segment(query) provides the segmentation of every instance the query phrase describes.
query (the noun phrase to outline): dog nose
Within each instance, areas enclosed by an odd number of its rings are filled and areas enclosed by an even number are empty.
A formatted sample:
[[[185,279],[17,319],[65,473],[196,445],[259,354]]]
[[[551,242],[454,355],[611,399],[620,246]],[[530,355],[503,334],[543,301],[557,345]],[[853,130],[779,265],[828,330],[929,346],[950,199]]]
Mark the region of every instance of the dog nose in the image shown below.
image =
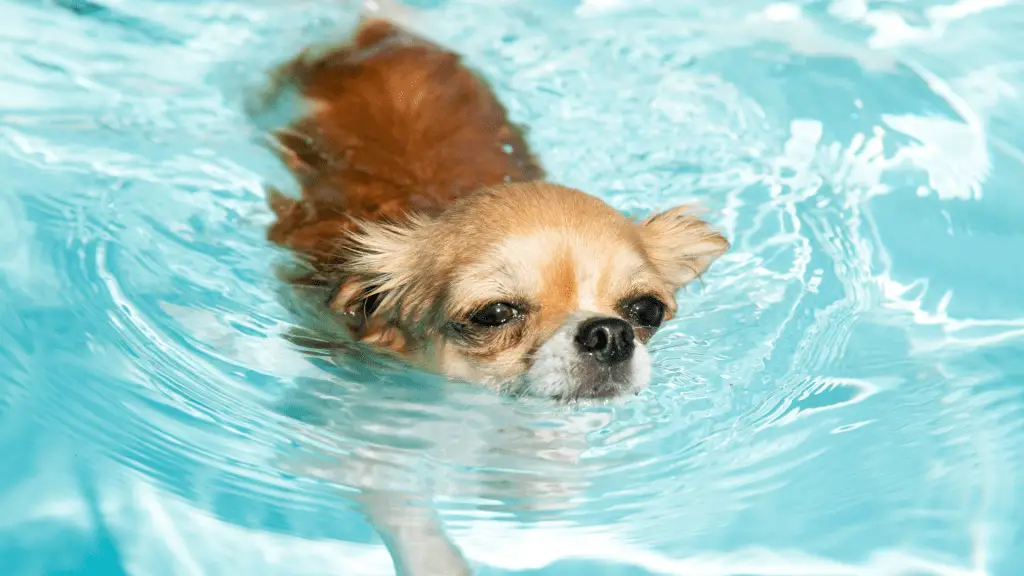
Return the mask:
[[[635,348],[633,327],[622,319],[612,317],[589,319],[580,325],[576,338],[577,345],[581,351],[593,354],[596,359],[605,365],[611,365],[621,362],[630,358]]]

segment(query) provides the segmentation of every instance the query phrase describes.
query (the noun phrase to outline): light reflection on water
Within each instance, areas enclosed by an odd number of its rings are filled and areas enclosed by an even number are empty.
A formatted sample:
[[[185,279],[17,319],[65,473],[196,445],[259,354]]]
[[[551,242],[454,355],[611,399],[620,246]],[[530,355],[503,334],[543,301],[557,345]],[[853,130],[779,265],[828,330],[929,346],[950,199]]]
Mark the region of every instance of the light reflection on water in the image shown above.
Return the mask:
[[[78,567],[100,573],[388,573],[391,565],[378,538],[354,509],[353,494],[368,487],[427,494],[470,559],[498,574],[548,566],[548,573],[595,573],[599,562],[629,574],[1015,574],[1021,570],[1018,499],[1024,433],[1021,268],[1020,141],[1021,48],[1010,40],[1024,12],[1010,3],[758,2],[436,2],[423,26],[432,36],[458,49],[493,82],[555,179],[597,194],[634,215],[689,200],[702,203],[735,246],[682,300],[680,314],[652,343],[658,380],[643,396],[613,405],[567,408],[505,398],[383,365],[300,350],[284,338],[292,319],[271,270],[282,256],[264,241],[263,182],[287,182],[283,171],[260,145],[261,129],[245,113],[245,99],[267,66],[354,17],[329,3],[117,3],[76,14],[49,3],[2,0],[0,46],[10,63],[0,74],[0,288],[0,442],[9,462],[0,473],[0,563],[21,575]]]

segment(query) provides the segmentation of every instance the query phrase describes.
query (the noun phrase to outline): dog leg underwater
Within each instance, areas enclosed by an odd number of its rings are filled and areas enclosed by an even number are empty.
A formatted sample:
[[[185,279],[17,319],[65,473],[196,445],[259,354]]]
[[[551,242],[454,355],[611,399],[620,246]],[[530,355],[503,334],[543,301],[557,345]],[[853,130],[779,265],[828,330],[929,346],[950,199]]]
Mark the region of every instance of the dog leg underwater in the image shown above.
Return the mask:
[[[357,497],[365,515],[384,541],[391,555],[398,576],[470,576],[472,572],[466,559],[454,543],[448,538],[438,515],[425,504],[416,505],[417,498],[411,494],[391,491],[373,491]]]

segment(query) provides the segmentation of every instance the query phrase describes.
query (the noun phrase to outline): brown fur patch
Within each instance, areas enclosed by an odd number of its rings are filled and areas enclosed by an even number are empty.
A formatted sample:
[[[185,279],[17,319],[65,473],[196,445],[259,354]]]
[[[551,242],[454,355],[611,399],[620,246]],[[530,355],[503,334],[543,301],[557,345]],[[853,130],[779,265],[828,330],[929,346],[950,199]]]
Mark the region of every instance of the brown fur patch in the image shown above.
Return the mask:
[[[298,200],[270,190],[270,204],[277,218],[268,233],[269,239],[298,253],[309,265],[304,274],[291,280],[333,288],[328,308],[346,319],[354,337],[439,372],[500,387],[529,367],[531,355],[574,315],[623,315],[622,306],[632,298],[651,294],[666,304],[668,317],[675,311],[674,291],[703,272],[729,243],[681,206],[638,224],[600,200],[578,190],[540,181],[544,174],[487,84],[462,65],[458,56],[383,21],[363,22],[350,44],[316,55],[306,53],[279,69],[270,99],[292,84],[309,103],[307,114],[276,134],[281,158],[302,185]],[[471,323],[472,312],[491,302],[513,303],[523,314],[515,322],[493,329]],[[652,332],[641,330],[637,335],[644,341]]]
[[[537,262],[544,262],[544,267],[541,271],[541,281],[538,293],[542,302],[542,310],[572,310],[578,301],[576,257],[568,247],[558,247],[554,254],[550,255],[545,263],[545,257],[540,254],[534,255]]]
[[[314,103],[309,114],[276,134],[282,159],[301,182],[302,196],[295,200],[272,189],[269,203],[278,218],[267,233],[270,240],[306,256],[315,271],[324,272],[336,263],[339,242],[362,221],[400,220],[407,212],[436,215],[457,198],[486,186],[543,178],[543,172],[530,153],[527,144],[485,82],[461,64],[459,56],[382,20],[369,20],[360,25],[351,43],[317,55],[306,52],[278,69],[266,101],[271,104],[290,86],[296,87],[304,98]]]

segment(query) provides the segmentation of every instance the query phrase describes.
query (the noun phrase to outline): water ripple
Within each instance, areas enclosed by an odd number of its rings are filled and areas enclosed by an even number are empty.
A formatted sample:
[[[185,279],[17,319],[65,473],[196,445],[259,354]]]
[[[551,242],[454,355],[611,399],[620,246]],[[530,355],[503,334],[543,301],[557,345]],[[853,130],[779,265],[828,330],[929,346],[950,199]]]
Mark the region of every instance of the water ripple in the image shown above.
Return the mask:
[[[581,560],[677,574],[1017,574],[1024,401],[1019,383],[1024,311],[1016,289],[1024,279],[1009,263],[1024,246],[1014,223],[1024,207],[1015,191],[1024,166],[1016,129],[1021,55],[993,14],[1020,18],[1020,9],[1001,2],[909,3],[898,11],[879,3],[643,2],[435,2],[423,25],[489,77],[556,179],[596,193],[631,215],[698,200],[735,246],[705,279],[682,295],[678,317],[651,342],[657,382],[640,396],[621,403],[567,408],[502,398],[388,364],[301,346],[287,335],[296,328],[272,266],[285,256],[265,243],[264,181],[287,182],[281,168],[259,143],[262,129],[244,114],[246,97],[268,65],[354,21],[354,12],[322,3],[126,3],[0,1],[10,24],[0,25],[0,50],[10,63],[0,74],[0,167],[7,181],[0,200],[0,445],[12,456],[10,472],[0,473],[0,540],[52,522],[24,551],[105,539],[124,570],[135,573],[217,572],[246,566],[253,573],[384,572],[391,566],[352,498],[360,490],[385,489],[426,495],[470,557],[497,570],[594,571],[558,564]],[[23,553],[11,566],[47,565],[46,554]]]

